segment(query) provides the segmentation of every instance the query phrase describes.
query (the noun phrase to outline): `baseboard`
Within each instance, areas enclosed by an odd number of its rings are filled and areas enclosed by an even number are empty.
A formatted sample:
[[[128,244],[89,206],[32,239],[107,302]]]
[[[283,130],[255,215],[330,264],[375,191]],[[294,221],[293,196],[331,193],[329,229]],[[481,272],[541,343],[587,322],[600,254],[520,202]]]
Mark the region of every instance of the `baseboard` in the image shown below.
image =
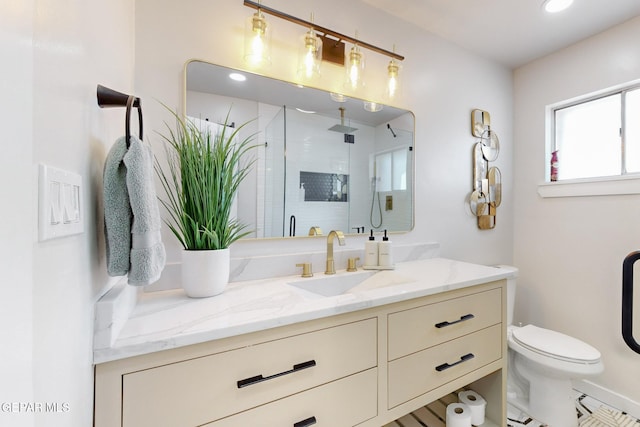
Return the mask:
[[[605,403],[609,406],[624,412],[636,418],[640,418],[640,403],[634,401],[627,397],[587,380],[579,380],[573,382],[573,387],[577,390]]]

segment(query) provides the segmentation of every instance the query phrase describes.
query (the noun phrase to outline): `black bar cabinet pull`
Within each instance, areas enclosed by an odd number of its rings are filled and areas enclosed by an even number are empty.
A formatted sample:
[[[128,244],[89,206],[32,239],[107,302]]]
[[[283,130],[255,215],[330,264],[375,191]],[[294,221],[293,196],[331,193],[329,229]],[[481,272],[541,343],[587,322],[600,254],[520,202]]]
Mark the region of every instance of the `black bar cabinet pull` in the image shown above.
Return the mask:
[[[316,366],[315,360],[311,360],[309,361],[294,365],[293,369],[265,377],[263,375],[259,375],[241,380],[237,381],[237,387],[241,388],[256,384],[265,381],[273,379],[300,371],[306,369]]]
[[[313,416],[311,417],[306,419],[298,422],[294,424],[294,427],[306,427],[314,425],[317,423],[315,416]]]
[[[633,289],[634,285],[633,274],[633,265],[640,257],[640,251],[636,251],[631,253],[624,259],[623,263],[622,286],[622,335],[625,342],[633,351],[640,354],[640,345],[633,336]]]
[[[460,317],[460,319],[452,322],[450,322],[446,321],[435,324],[435,327],[440,328],[446,327],[449,326],[475,318],[476,317],[472,314],[467,314]]]
[[[473,353],[468,353],[468,354],[461,356],[460,360],[452,364],[446,363],[436,366],[435,369],[439,372],[440,372],[455,366],[464,362],[472,359],[475,357]]]

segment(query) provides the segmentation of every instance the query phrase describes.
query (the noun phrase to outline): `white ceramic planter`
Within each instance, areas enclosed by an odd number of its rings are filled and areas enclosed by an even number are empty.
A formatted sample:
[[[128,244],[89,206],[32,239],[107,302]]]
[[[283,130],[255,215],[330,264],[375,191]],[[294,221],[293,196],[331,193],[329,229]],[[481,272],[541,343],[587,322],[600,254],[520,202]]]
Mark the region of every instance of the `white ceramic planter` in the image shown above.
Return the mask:
[[[182,286],[188,296],[194,298],[200,298],[213,296],[222,293],[225,289],[229,281],[230,265],[230,251],[228,248],[217,250],[202,250],[188,251],[186,250],[182,252]]]

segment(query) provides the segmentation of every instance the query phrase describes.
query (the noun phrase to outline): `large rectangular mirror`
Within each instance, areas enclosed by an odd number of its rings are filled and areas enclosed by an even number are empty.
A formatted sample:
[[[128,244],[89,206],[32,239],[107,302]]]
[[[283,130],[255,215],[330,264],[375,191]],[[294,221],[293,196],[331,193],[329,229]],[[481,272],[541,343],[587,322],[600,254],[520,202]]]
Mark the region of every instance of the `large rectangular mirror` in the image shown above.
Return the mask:
[[[185,68],[186,116],[201,126],[207,126],[215,133],[230,111],[228,123],[240,124],[255,119],[242,130],[245,134],[257,133],[256,163],[251,175],[241,184],[236,205],[236,216],[251,229],[253,238],[272,238],[326,234],[334,228],[347,233],[368,233],[370,229],[403,232],[412,230],[414,221],[414,116],[410,111],[384,106],[368,105],[363,101],[200,61],[189,61]],[[245,81],[234,80],[232,74],[243,76]]]

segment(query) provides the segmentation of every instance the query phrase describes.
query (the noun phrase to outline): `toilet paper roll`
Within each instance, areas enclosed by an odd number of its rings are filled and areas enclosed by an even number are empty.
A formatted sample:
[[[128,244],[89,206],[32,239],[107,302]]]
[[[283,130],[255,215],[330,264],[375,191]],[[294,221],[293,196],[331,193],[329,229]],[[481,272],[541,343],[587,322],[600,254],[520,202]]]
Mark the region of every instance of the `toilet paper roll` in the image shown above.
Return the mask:
[[[446,406],[446,427],[471,427],[471,413],[469,408],[466,404],[462,403],[453,403]]]
[[[458,398],[460,402],[465,404],[469,407],[471,414],[471,421],[472,425],[477,426],[482,425],[485,421],[485,416],[486,402],[484,398],[473,390],[468,390],[466,391],[462,391],[458,393]]]

